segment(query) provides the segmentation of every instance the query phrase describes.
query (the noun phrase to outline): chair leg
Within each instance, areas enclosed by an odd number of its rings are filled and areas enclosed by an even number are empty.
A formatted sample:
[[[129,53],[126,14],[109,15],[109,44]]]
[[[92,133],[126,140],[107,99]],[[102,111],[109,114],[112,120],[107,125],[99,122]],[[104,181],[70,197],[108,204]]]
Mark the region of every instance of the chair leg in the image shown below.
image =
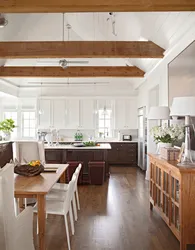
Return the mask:
[[[37,215],[37,235],[39,234],[39,230],[38,217],[38,213]]]
[[[71,225],[72,235],[74,235],[75,231],[74,227],[74,223],[72,210],[72,206],[70,203],[69,215],[70,213],[70,221]]]
[[[24,200],[25,204],[25,209],[27,206],[27,199],[25,198]]]
[[[68,250],[71,250],[70,243],[70,239],[68,225],[67,219],[67,215],[64,215],[65,224],[66,232],[68,246]]]
[[[78,193],[78,188],[76,188],[76,194],[77,202],[78,210],[80,210],[80,205]]]
[[[19,215],[20,211],[19,205],[19,201],[18,198],[14,198],[14,204],[15,212],[16,216]]]
[[[76,201],[75,194],[73,194],[73,208],[75,221],[79,220],[78,219],[77,212]]]

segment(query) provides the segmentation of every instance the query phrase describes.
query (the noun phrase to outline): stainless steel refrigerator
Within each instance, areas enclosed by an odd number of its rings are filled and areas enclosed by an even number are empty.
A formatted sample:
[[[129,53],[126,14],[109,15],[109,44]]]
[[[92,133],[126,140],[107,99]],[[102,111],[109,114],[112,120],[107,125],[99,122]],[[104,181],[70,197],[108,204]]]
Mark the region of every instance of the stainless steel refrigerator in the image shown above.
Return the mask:
[[[147,124],[146,111],[146,107],[142,107],[138,109],[138,165],[142,170],[146,170],[147,166]]]

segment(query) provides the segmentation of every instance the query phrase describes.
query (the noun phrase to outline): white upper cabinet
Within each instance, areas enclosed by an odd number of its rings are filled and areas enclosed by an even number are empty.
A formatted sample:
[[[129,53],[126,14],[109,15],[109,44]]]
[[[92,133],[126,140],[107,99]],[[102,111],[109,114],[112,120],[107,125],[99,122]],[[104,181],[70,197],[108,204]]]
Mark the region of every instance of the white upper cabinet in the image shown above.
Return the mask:
[[[82,99],[84,100],[80,100],[80,126],[78,126],[82,129],[94,129],[95,127],[95,101],[90,99]]]
[[[46,129],[52,127],[58,129],[86,129],[90,130],[98,128],[97,117],[98,110],[104,110],[111,111],[111,128],[119,130],[124,129],[137,129],[137,101],[135,97],[130,99],[120,99],[112,100],[100,99],[98,100],[90,99],[43,99],[39,100],[38,105],[38,110],[42,110],[42,114],[39,114],[39,127]]]
[[[64,99],[60,99],[56,100],[58,99],[52,101],[53,105],[52,106],[52,126],[57,129],[64,129],[66,125],[66,116],[67,114],[65,101]]]
[[[78,129],[80,126],[80,101],[76,99],[67,99],[66,102],[67,113],[66,117],[65,128],[72,129]]]
[[[133,98],[129,100],[126,100],[126,125],[128,129],[137,129],[138,127],[138,115],[137,111],[138,112],[137,104],[137,100],[135,97],[133,100]]]
[[[115,106],[115,129],[125,129],[126,127],[126,113],[125,100],[119,100],[121,99],[117,100],[116,99]]]
[[[51,115],[52,113],[51,100],[45,99],[41,99],[40,101],[39,99],[38,107],[39,121],[39,127],[41,128],[48,129],[51,125]],[[39,114],[40,111],[41,114]]]
[[[115,103],[115,129],[137,129],[137,103],[136,98],[131,98],[133,99],[117,99]]]

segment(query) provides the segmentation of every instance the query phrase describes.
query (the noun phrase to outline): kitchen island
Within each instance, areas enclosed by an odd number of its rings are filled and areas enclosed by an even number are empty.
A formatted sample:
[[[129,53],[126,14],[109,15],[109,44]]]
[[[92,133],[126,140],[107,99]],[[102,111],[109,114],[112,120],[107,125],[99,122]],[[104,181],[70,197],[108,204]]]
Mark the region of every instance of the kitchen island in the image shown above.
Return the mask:
[[[70,144],[65,144],[54,146],[45,145],[45,153],[46,163],[56,163],[63,164],[67,162],[76,161],[83,162],[83,182],[85,183],[89,183],[89,178],[88,163],[91,161],[101,162],[105,162],[106,167],[105,168],[105,178],[109,177],[110,174],[108,161],[107,156],[108,158],[108,151],[111,150],[111,145],[108,143],[103,143],[98,146],[80,147],[76,147]]]

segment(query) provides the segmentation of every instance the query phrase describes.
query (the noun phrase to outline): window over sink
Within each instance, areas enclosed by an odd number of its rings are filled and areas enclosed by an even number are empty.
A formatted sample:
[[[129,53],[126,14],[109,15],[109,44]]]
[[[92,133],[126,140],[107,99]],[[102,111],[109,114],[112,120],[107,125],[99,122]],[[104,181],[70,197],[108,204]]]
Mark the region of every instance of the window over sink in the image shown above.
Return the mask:
[[[98,137],[103,138],[112,137],[112,110],[110,109],[106,109],[106,107],[102,109],[99,109],[98,112]]]

